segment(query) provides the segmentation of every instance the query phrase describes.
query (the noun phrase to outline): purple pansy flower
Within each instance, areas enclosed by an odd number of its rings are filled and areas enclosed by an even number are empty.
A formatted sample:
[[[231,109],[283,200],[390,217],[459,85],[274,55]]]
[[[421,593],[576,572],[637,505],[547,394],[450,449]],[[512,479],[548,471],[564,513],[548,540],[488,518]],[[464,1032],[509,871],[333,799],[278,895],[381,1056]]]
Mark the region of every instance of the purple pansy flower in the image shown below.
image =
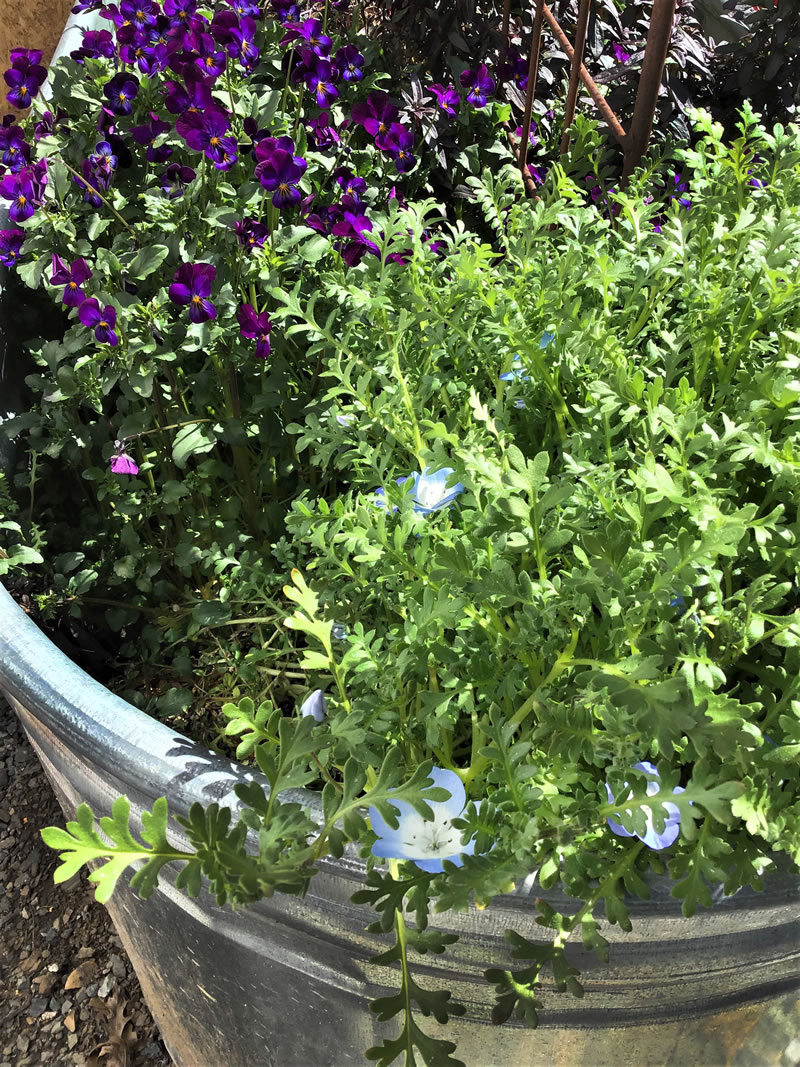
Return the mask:
[[[52,262],[51,285],[56,286],[65,286],[62,296],[62,303],[67,306],[79,306],[86,298],[80,286],[93,275],[84,258],[78,258],[69,267],[57,254],[53,253]]]
[[[63,124],[68,115],[63,109],[59,108],[55,116],[48,110],[44,111],[40,121],[34,126],[34,137],[37,142],[43,137],[52,135],[55,132],[57,125]],[[67,127],[61,125],[62,130]]]
[[[342,167],[338,167],[334,172],[334,178],[345,196],[349,196],[354,198],[357,203],[360,200],[367,187],[366,181],[362,178],[354,175],[348,168]]]
[[[227,0],[234,12],[241,17],[247,17],[257,19],[261,17],[261,11],[259,6],[250,0]]]
[[[35,208],[38,204],[33,180],[29,169],[25,169],[18,172],[7,175],[0,181],[0,197],[11,202],[8,212],[11,221],[15,223],[23,222],[33,215]]]
[[[342,217],[332,225],[331,232],[333,236],[345,238],[345,241],[336,242],[335,246],[340,252],[344,261],[348,266],[352,267],[358,264],[367,252],[377,256],[380,254],[378,246],[365,235],[372,230],[372,223],[366,216],[358,214],[354,211],[345,210]],[[340,205],[332,205],[328,212],[334,211]]]
[[[512,46],[509,50],[504,61],[500,63],[497,73],[498,79],[503,82],[512,80],[520,90],[526,89],[528,81],[528,70],[529,66],[528,59],[522,56],[516,48]]]
[[[139,81],[134,75],[123,72],[116,75],[107,82],[103,90],[104,94],[108,100],[108,106],[115,115],[127,115],[131,113],[133,106],[132,101],[137,96],[139,89]]]
[[[269,230],[267,226],[254,219],[243,219],[233,224],[238,244],[248,251],[263,247],[269,237]]]
[[[363,127],[372,137],[387,133],[399,115],[397,107],[392,104],[387,94],[380,91],[374,91],[369,94],[366,101],[359,101],[353,106],[351,114],[352,120]]]
[[[197,9],[197,0],[164,0],[163,7],[163,12],[170,20],[173,25],[182,25],[190,21],[195,14]]]
[[[71,58],[80,62],[86,58],[107,58],[111,59],[115,56],[116,50],[114,39],[110,31],[103,29],[97,30],[84,31],[81,46],[71,53]]]
[[[307,167],[305,159],[292,155],[291,151],[281,147],[276,147],[269,154],[261,149],[266,143],[266,139],[259,143],[256,150],[256,157],[261,152],[262,157],[255,170],[255,175],[265,189],[273,192],[272,202],[279,210],[298,202],[303,198],[297,186]]]
[[[0,161],[8,167],[14,173],[24,168],[29,163],[31,154],[31,146],[25,141],[24,134],[20,126],[14,122],[0,127]]]
[[[294,42],[306,43],[317,55],[323,57],[329,54],[332,42],[330,37],[322,33],[322,23],[316,19],[308,19],[298,25],[290,25],[280,44],[284,45]]]
[[[462,816],[466,803],[465,788],[459,776],[452,770],[433,767],[430,773],[434,785],[448,791],[451,795],[447,801],[427,801],[433,813],[433,820],[425,820],[410,803],[395,799],[389,802],[397,811],[397,826],[393,829],[374,806],[369,808],[370,825],[379,839],[372,845],[372,853],[375,857],[410,860],[423,870],[432,873],[442,873],[444,860],[463,867],[462,855],[474,855],[475,838],[466,845],[462,844],[463,831],[453,827],[452,822]]]
[[[310,140],[319,149],[330,147],[340,142],[339,134],[332,124],[331,116],[328,111],[322,111],[317,117],[310,120],[306,126]]]
[[[216,51],[214,40],[211,35],[205,33],[200,35],[201,39],[199,54],[193,63],[205,77],[216,79],[225,69],[227,61],[225,51]]]
[[[529,140],[529,145],[534,146],[538,143],[538,141],[535,135],[537,130],[537,123],[532,119],[531,122],[528,140]],[[524,131],[522,127],[518,126],[515,130],[515,136],[521,140]]]
[[[439,83],[435,83],[429,86],[429,89],[436,98],[439,109],[451,116],[455,116],[460,102],[460,96],[456,90],[452,87],[445,87]]]
[[[413,146],[413,134],[410,129],[394,122],[387,133],[378,135],[375,139],[375,143],[378,148],[392,156],[395,161],[398,172],[405,173],[413,169],[416,163],[416,159],[411,150]]]
[[[336,54],[335,59],[336,64],[340,71],[343,78],[346,82],[351,82],[360,81],[363,77],[363,72],[364,58],[353,44],[349,44],[340,48]]]
[[[250,17],[243,17],[239,27],[231,32],[231,39],[227,46],[229,56],[238,59],[246,70],[252,70],[258,62],[260,52],[254,41],[257,28],[255,21]]]
[[[196,112],[186,112],[176,122],[177,131],[189,147],[202,152],[213,161],[217,169],[228,169],[236,157],[237,146],[234,138],[225,135],[230,125],[229,115],[219,107],[213,106],[206,109],[204,113]]]
[[[129,20],[138,30],[154,25],[159,9],[153,0],[121,0],[119,11],[121,16],[127,21]]]
[[[489,73],[485,64],[479,64],[477,67],[463,71],[460,77],[460,83],[462,87],[468,89],[466,99],[476,110],[486,105],[488,95],[492,93],[495,87],[495,80]]]
[[[80,186],[83,191],[83,200],[95,207],[101,207],[102,201],[98,190],[107,188],[107,184],[103,181],[102,177],[96,174],[88,160],[83,160],[81,165],[82,177],[74,176],[73,181]]]
[[[111,144],[106,141],[101,141],[95,144],[95,152],[87,158],[96,173],[109,179],[114,170],[116,170],[118,165],[118,158],[114,153]]]
[[[618,43],[613,43],[613,49],[617,62],[621,64],[625,64],[629,62],[631,58],[631,54],[627,52],[624,46]]]
[[[111,471],[116,474],[125,474],[133,476],[139,473],[139,468],[135,461],[127,454],[125,441],[115,440],[115,452],[110,459],[110,463]]]
[[[646,829],[644,834],[628,831],[620,824],[610,818],[606,820],[612,832],[618,836],[631,837],[636,836],[652,849],[660,850],[671,846],[679,835],[681,815],[680,810],[676,805],[666,801],[660,801],[659,805],[665,809],[666,815],[664,830],[657,832],[654,825],[652,808],[645,806],[641,809],[646,817]],[[651,762],[642,761],[633,765],[635,769],[654,775],[656,780],[647,781],[646,793],[649,797],[658,793],[660,789],[659,772]],[[614,794],[609,784],[605,783],[609,804],[614,803]],[[684,792],[684,787],[677,786],[672,789],[673,794]],[[626,814],[632,815],[631,809],[622,809],[623,799],[618,810],[625,810]],[[627,799],[634,795],[630,792]]]
[[[94,297],[82,301],[78,308],[78,315],[82,324],[90,328],[94,328],[95,337],[98,342],[114,346],[118,344],[118,337],[114,329],[116,322],[116,309],[109,304],[101,310],[98,300]]]
[[[307,74],[305,80],[309,88],[315,95],[317,105],[322,108],[327,107],[340,95],[334,83],[338,75],[338,70],[328,59],[318,58],[313,68]]]
[[[43,55],[43,51],[38,49],[14,48],[10,50],[9,56],[12,68],[17,69],[26,70],[40,65]]]
[[[5,98],[15,107],[21,109],[28,109],[46,78],[46,70],[40,63],[43,54],[41,50],[32,50],[16,48],[10,51],[11,68],[4,72],[3,77],[10,90]]]
[[[11,267],[15,266],[19,259],[21,246],[25,238],[25,232],[15,228],[0,230],[0,263],[7,267]]]
[[[213,99],[210,85],[196,68],[190,66],[184,73],[185,88],[178,82],[170,80],[165,81],[164,86],[166,90],[165,107],[171,114],[178,114],[202,112],[207,108],[212,106]]]
[[[211,286],[216,274],[216,269],[213,265],[203,263],[195,264],[185,263],[177,270],[168,291],[169,299],[177,304],[190,306],[189,318],[194,324],[217,318],[217,309],[209,300]]]
[[[196,173],[192,168],[174,163],[168,166],[162,174],[161,185],[162,190],[169,199],[175,199],[183,195],[185,187],[195,179]]]
[[[414,512],[424,515],[428,515],[454,502],[455,498],[463,492],[465,487],[459,482],[447,489],[447,482],[451,475],[455,473],[454,469],[446,467],[433,472],[427,466],[422,473],[414,472],[408,476],[396,480],[397,485],[406,487],[406,491],[411,493]],[[386,508],[385,490],[379,487],[375,492],[375,505],[382,508]]]
[[[270,352],[270,345],[269,334],[273,328],[268,313],[264,312],[258,314],[251,304],[247,303],[240,306],[237,312],[237,321],[239,322],[241,335],[249,339],[258,338],[255,355],[260,358],[266,359]]]

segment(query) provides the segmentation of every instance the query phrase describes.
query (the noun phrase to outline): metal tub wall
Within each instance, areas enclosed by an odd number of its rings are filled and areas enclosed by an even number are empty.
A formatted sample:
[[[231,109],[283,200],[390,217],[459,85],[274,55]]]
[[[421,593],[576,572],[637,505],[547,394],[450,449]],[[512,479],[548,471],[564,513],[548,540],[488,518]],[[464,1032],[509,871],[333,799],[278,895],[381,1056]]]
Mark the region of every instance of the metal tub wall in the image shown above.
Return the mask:
[[[582,1002],[544,987],[542,1025],[535,1032],[513,1022],[498,1028],[489,1023],[492,995],[481,974],[487,966],[509,965],[503,931],[510,926],[535,941],[544,934],[534,921],[533,894],[544,896],[556,907],[571,904],[558,894],[537,892],[532,878],[486,910],[436,917],[440,926],[461,936],[444,958],[415,964],[416,973],[467,1004],[467,1014],[446,1027],[468,1067],[554,1065],[776,1063],[796,1026],[800,992],[800,923],[796,877],[774,878],[762,894],[743,890],[690,920],[683,919],[666,881],[654,882],[651,901],[631,901],[633,933],[603,930],[612,944],[607,966],[575,945],[568,955],[582,970],[586,993]],[[305,899],[278,896],[236,913],[218,908],[208,893],[189,901],[166,880],[147,903],[121,883],[109,907],[168,1047],[178,1067],[336,1067],[363,1062],[363,1052],[397,1025],[375,1023],[367,1001],[386,992],[388,973],[368,961],[387,944],[364,930],[375,916],[349,899],[364,877],[364,865],[353,854],[324,864]],[[235,803],[232,786],[255,776],[153,720],[97,684],[60,652],[0,589],[0,686],[12,701],[68,817],[83,799],[99,814],[108,814],[115,795],[129,796],[137,827],[139,813],[165,794],[172,812],[185,815],[192,801]],[[177,847],[187,847],[177,826],[172,836]],[[303,800],[315,812],[316,796],[307,792]]]

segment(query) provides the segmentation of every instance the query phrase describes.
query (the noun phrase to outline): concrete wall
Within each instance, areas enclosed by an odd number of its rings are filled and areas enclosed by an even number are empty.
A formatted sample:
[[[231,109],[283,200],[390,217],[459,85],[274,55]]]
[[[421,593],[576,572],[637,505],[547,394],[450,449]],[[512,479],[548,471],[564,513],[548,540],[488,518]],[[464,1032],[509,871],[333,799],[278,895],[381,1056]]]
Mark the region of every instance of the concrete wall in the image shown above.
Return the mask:
[[[10,49],[16,47],[38,48],[44,50],[43,63],[48,62],[59,40],[74,0],[39,0],[34,4],[16,3],[12,0],[0,0],[0,71],[8,69]],[[4,98],[8,88],[0,77],[0,117],[13,110]]]

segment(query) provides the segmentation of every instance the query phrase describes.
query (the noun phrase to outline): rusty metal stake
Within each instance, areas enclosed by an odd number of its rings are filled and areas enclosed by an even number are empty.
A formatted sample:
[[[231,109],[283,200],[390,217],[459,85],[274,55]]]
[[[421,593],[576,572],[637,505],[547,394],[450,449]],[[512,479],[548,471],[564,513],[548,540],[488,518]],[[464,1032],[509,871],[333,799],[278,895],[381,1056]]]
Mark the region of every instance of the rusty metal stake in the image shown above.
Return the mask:
[[[634,111],[629,131],[624,141],[624,158],[622,182],[625,183],[641,160],[650,138],[661,81],[672,32],[676,0],[654,0],[653,7]]]
[[[516,137],[512,134],[510,130],[507,130],[507,138],[513,153],[516,158],[519,165],[524,185],[528,194],[536,200],[541,199],[537,194],[537,185],[525,161],[526,155],[522,149],[522,142],[517,141]]]
[[[582,63],[585,46],[591,4],[591,0],[580,0],[574,48],[571,63],[570,77],[561,137],[560,150],[562,155],[568,151],[570,139],[569,131],[574,119]]]
[[[524,178],[525,174],[525,164],[529,143],[531,124],[533,100],[538,71],[543,19],[543,15],[545,7],[544,0],[536,0],[536,10],[533,24],[529,58],[525,106],[519,153],[519,161]]]
[[[505,41],[506,47],[510,45],[509,33],[510,23],[510,18],[511,0],[504,0],[502,31],[502,35]]]
[[[596,106],[601,116],[610,128],[616,139],[621,144],[625,143],[626,134],[619,119],[607,103],[601,91],[588,72],[585,66],[581,64],[579,72],[580,77]],[[543,11],[544,17],[562,48],[571,62],[573,57],[573,48],[547,4],[543,4]]]

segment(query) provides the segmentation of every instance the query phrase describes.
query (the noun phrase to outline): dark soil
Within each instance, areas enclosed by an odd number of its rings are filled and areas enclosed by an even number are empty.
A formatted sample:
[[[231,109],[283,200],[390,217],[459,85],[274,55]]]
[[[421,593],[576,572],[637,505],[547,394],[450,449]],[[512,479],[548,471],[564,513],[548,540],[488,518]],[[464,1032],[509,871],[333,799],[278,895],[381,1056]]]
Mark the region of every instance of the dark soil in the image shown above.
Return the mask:
[[[105,907],[94,900],[94,890],[82,872],[62,886],[52,883],[58,855],[43,844],[38,831],[46,825],[65,825],[65,819],[37,759],[7,703],[0,696],[0,1067],[26,1067],[43,1063],[60,1067],[170,1067],[171,1062],[144,1000],[135,975]]]

